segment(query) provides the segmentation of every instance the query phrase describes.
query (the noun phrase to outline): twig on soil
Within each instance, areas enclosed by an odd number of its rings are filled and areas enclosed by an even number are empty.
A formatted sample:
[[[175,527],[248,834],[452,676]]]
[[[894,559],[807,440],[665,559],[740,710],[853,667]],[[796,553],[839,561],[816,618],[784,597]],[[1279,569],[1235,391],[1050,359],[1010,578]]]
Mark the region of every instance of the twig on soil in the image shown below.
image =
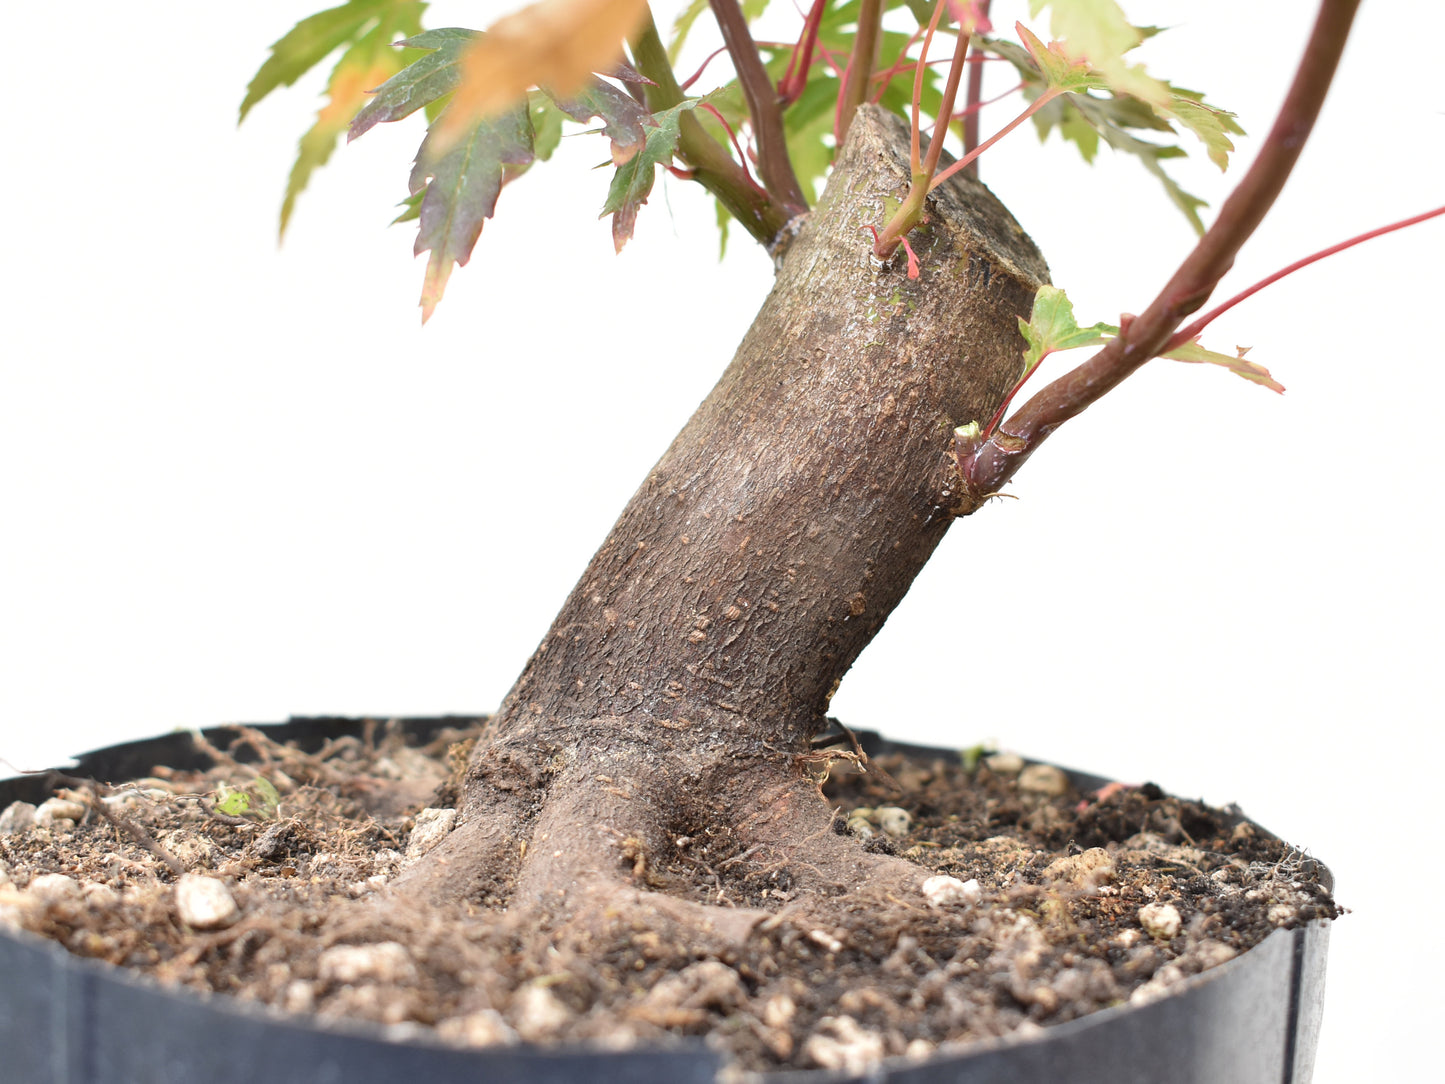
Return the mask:
[[[114,792],[108,785],[96,781],[67,776],[54,771],[52,777],[68,784],[71,789],[69,793],[80,799],[96,813],[128,836],[136,843],[162,862],[177,876],[185,873],[185,866],[178,858],[159,843],[138,824],[110,810],[102,798]]]

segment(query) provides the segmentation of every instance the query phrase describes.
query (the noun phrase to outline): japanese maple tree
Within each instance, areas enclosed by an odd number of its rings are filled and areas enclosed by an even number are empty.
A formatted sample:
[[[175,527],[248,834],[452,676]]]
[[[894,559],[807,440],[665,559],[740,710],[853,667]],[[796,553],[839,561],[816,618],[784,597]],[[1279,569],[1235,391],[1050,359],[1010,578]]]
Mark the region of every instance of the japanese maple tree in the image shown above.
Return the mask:
[[[987,0],[815,0],[800,11],[787,41],[754,38],[768,0],[694,0],[664,37],[643,0],[541,0],[479,30],[423,27],[424,2],[355,0],[306,18],[277,42],[247,91],[241,112],[329,60],[328,101],[303,139],[282,206],[282,230],[313,173],[345,138],[421,113],[426,123],[398,221],[416,221],[416,251],[427,255],[420,303],[426,320],[481,240],[486,219],[505,211],[504,187],[546,162],[568,128],[592,128],[613,179],[603,208],[617,249],[625,246],[663,168],[716,200],[721,230],[739,229],[774,255],[777,282],[725,374],[628,503],[472,754],[457,829],[405,878],[410,888],[439,899],[504,902],[591,938],[643,924],[683,952],[726,946],[767,916],[755,908],[713,908],[674,897],[653,870],[679,839],[709,835],[740,877],[764,879],[795,913],[846,924],[848,910],[917,893],[924,871],[833,831],[817,778],[851,746],[814,747],[840,679],[890,614],[952,523],[987,503],[1057,428],[1154,358],[1215,364],[1276,392],[1281,385],[1255,360],[1200,344],[1210,320],[1251,290],[1195,318],[1288,178],[1332,79],[1358,0],[1324,0],[1293,85],[1256,159],[1214,216],[1169,173],[1171,160],[1196,149],[1225,169],[1241,128],[1227,110],[1144,69],[1134,50],[1158,30],[1131,25],[1114,0],[1031,0],[1029,25],[993,26]],[[1142,313],[1082,325],[1027,235],[976,177],[979,159],[998,138],[1031,125],[1092,159],[1103,145],[1136,158],[1200,235],[1197,245]],[[1091,356],[1031,393],[1022,390],[1050,354],[1088,348]],[[1012,70],[1017,85],[1000,103],[983,102],[980,73],[989,62]],[[675,69],[683,44],[707,32],[718,47],[696,73]]]

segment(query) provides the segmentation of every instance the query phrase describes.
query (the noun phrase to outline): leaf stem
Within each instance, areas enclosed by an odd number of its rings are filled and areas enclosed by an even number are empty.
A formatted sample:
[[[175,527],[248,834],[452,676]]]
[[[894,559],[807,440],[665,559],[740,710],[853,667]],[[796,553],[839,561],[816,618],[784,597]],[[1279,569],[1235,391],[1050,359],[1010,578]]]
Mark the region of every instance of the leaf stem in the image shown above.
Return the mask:
[[[881,38],[881,24],[883,12],[882,0],[861,0],[856,30],[851,55],[840,94],[835,127],[836,145],[841,148],[858,107],[866,100]]]
[[[815,0],[805,20],[804,27],[799,39],[791,54],[788,67],[778,87],[779,103],[785,107],[796,101],[804,91],[816,48],[821,23],[827,4],[827,0]]]
[[[965,27],[960,27],[955,46],[955,51],[946,80],[931,139],[923,165],[923,171],[930,179],[935,174],[951,120],[971,36]]]
[[[757,147],[758,173],[769,194],[790,212],[789,217],[807,210],[808,205],[793,169],[787,146],[778,95],[768,75],[737,0],[709,0],[747,102]]]
[[[1347,240],[1328,247],[1296,261],[1260,280],[1232,297],[1172,336],[1161,352],[1166,353],[1198,337],[1206,327],[1221,315],[1266,287],[1307,266],[1369,240],[1425,221],[1445,214],[1445,205],[1360,234]]]
[[[722,145],[712,138],[691,112],[684,112],[679,121],[679,155],[693,171],[693,178],[714,196],[752,236],[766,247],[773,245],[793,214],[756,185],[743,166],[736,162]],[[655,112],[671,108],[685,100],[648,7],[639,27],[628,41],[635,67],[652,82],[643,88],[649,108]]]
[[[1324,0],[1288,94],[1256,160],[1223,205],[1220,214],[1144,313],[1121,327],[1121,333],[1087,361],[1039,391],[988,440],[977,444],[960,464],[969,491],[976,496],[997,491],[1055,429],[1106,394],[1147,361],[1163,352],[1184,319],[1202,306],[1275,201],[1295,165],[1322,106],[1346,42],[1359,0]]]
[[[1026,109],[995,134],[982,144],[974,148],[933,178],[929,186],[930,190],[966,168],[976,161],[979,156],[1015,129],[1050,101],[1064,92],[1058,88],[1049,88],[1029,105]]]

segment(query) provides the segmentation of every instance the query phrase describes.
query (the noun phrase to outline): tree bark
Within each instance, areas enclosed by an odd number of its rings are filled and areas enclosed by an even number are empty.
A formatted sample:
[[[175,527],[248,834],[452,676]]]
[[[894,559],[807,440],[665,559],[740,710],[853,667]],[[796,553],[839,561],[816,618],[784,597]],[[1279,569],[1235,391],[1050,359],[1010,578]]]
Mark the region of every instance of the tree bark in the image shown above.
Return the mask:
[[[614,884],[619,861],[643,869],[647,855],[729,807],[739,824],[737,847],[781,846],[789,837],[827,835],[828,813],[803,758],[841,678],[901,599],[952,521],[950,460],[955,425],[986,420],[1021,374],[1024,343],[1017,327],[1048,271],[1033,243],[985,187],[962,176],[934,191],[915,247],[922,273],[910,280],[904,260],[877,262],[866,226],[881,227],[909,188],[908,128],[892,115],[865,106],[859,112],[822,198],[783,257],[775,286],[722,378],[633,496],[506,699],[473,759],[462,802],[463,826],[440,856],[446,895],[486,899],[507,877],[536,898],[564,896],[591,877]],[[870,861],[854,846],[831,865],[810,851],[808,868],[825,883],[853,877]],[[592,859],[600,843],[614,843],[612,857]]]

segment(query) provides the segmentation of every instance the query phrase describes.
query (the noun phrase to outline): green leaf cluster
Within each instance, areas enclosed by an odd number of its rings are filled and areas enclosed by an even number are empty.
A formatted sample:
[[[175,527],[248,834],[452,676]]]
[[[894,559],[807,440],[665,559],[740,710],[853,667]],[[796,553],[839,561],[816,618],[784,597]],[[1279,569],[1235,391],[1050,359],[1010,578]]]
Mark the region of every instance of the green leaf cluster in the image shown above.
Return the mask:
[[[1045,357],[1054,352],[1101,345],[1118,336],[1120,329],[1116,326],[1101,322],[1085,327],[1077,323],[1072,304],[1063,290],[1053,286],[1044,286],[1036,293],[1030,320],[1019,319],[1019,328],[1027,344],[1024,372],[1020,382],[1030,374]],[[1285,389],[1274,379],[1266,368],[1246,359],[1247,348],[1238,349],[1233,356],[1206,349],[1196,339],[1159,356],[1172,360],[1218,365],[1250,381],[1282,393]]]
[[[283,237],[298,196],[307,188],[312,173],[327,162],[367,93],[407,63],[410,58],[392,47],[395,40],[420,32],[422,15],[427,4],[418,0],[353,0],[304,19],[271,46],[271,54],[250,82],[238,115],[242,122],[251,109],[279,87],[290,86],[339,50],[340,56],[329,75],[326,101],[311,128],[302,136],[288,180],[280,216],[280,231]]]
[[[1048,355],[1054,352],[1098,345],[1118,334],[1118,327],[1102,323],[1080,328],[1076,321],[1072,304],[1062,289],[1047,285],[1040,288],[1035,297],[1029,321],[1019,318],[1019,328],[1026,342],[1024,377],[1028,375]]]
[[[1177,135],[1180,128],[1195,134],[1219,169],[1225,169],[1234,146],[1230,136],[1244,134],[1233,115],[1206,102],[1202,94],[1150,76],[1140,64],[1130,63],[1127,54],[1159,30],[1130,25],[1115,0],[1030,0],[1034,16],[1049,7],[1054,41],[1046,45],[1020,25],[1023,46],[1001,38],[987,38],[984,47],[1013,64],[1022,78],[1025,95],[1032,101],[1051,89],[1064,92],[1041,107],[1032,118],[1042,140],[1056,129],[1065,141],[1073,143],[1087,162],[1092,162],[1102,141],[1118,152],[1134,155],[1158,181],[1198,234],[1205,230],[1199,211],[1206,203],[1183,189],[1166,171],[1162,162],[1187,155],[1180,145],[1140,138],[1140,131]]]
[[[223,786],[217,790],[215,807],[218,812],[232,817],[252,816],[265,820],[276,818],[280,803],[280,796],[274,785],[266,778],[258,776],[249,786],[239,789]]]

